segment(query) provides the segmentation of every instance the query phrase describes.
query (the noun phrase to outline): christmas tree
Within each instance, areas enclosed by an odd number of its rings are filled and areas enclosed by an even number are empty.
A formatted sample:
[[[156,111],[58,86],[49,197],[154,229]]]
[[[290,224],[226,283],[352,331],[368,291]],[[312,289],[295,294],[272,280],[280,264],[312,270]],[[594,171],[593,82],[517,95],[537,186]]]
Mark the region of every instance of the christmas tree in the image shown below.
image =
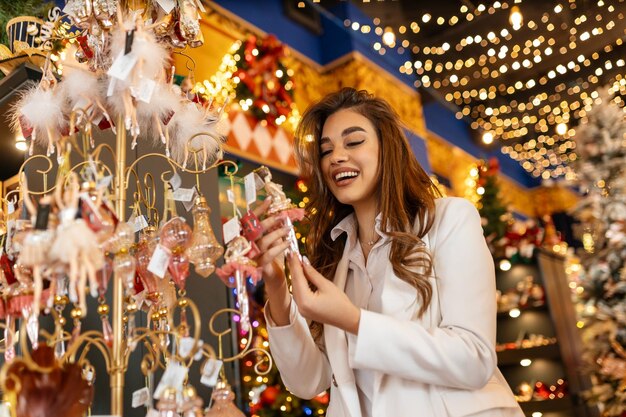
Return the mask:
[[[605,416],[622,416],[626,411],[626,304],[626,270],[623,265],[626,258],[626,136],[626,127],[623,110],[612,101],[610,89],[604,89],[591,95],[596,104],[588,114],[588,122],[577,129],[575,137],[578,160],[574,167],[584,197],[574,212],[581,221],[580,233],[584,246],[584,252],[580,255],[586,272],[579,282],[584,289],[581,294],[583,331],[584,359],[595,385],[585,395],[590,404],[598,404]]]
[[[479,207],[479,212],[483,221],[483,230],[488,241],[496,241],[504,236],[507,228],[506,217],[507,211],[499,196],[500,188],[498,183],[497,174],[499,170],[499,164],[496,158],[492,158],[486,163],[482,160],[478,167],[478,185],[477,192],[481,197]]]

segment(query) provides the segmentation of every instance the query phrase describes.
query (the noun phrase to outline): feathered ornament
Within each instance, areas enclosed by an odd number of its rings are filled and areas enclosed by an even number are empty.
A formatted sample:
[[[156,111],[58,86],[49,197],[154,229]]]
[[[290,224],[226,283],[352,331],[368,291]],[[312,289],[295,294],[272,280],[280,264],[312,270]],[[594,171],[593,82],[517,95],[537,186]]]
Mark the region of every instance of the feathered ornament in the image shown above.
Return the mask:
[[[110,77],[107,93],[108,101],[112,106],[117,114],[123,114],[125,127],[133,136],[132,149],[136,146],[138,135],[153,122],[151,112],[141,112],[144,117],[140,118],[137,109],[137,102],[142,101],[149,104],[156,87],[158,80],[164,80],[164,68],[168,58],[168,52],[157,40],[152,32],[152,26],[145,26],[142,15],[138,13],[133,18],[124,20],[120,17],[118,26],[112,33],[110,56],[113,62],[107,73]]]
[[[63,103],[62,96],[56,92],[57,83],[53,75],[44,72],[44,76],[39,84],[27,89],[20,97],[12,109],[12,131],[21,131],[23,136],[32,140],[28,154],[32,155],[35,141],[46,146],[48,156],[54,154],[55,146],[59,147],[62,136],[61,132],[66,125],[63,109]]]
[[[92,146],[94,146],[91,130],[94,124],[104,129],[110,127],[115,132],[113,122],[106,109],[103,104],[106,102],[102,86],[102,77],[95,72],[91,71],[85,66],[77,63],[69,65],[66,61],[64,75],[62,80],[58,86],[59,92],[62,96],[68,114],[73,115],[70,119],[69,132],[73,134],[75,127],[81,127],[90,140]]]
[[[224,141],[224,136],[219,133],[218,125],[222,112],[223,107],[217,112],[212,112],[209,105],[205,108],[185,98],[181,106],[181,110],[175,113],[170,122],[171,126],[170,148],[169,152],[173,159],[185,167],[191,158],[190,151],[197,152],[201,157],[202,169],[204,169],[215,161],[222,157],[221,145]]]
[[[79,206],[79,187],[76,174],[72,172],[69,178],[69,185],[63,194],[60,186],[56,188],[55,199],[60,211],[59,215],[61,223],[57,229],[57,234],[52,246],[50,255],[61,262],[68,269],[69,285],[69,297],[72,302],[77,302],[83,315],[87,312],[85,292],[88,278],[91,291],[97,291],[98,283],[96,275],[97,271],[103,268],[105,261],[103,252],[100,248],[97,235],[89,227],[86,221],[81,218],[76,218]]]
[[[137,109],[139,120],[145,120],[148,126],[147,134],[166,147],[166,155],[169,156],[170,134],[171,121],[174,115],[182,110],[182,106],[180,96],[172,84],[158,83],[155,88],[149,103],[141,101],[137,101]]]

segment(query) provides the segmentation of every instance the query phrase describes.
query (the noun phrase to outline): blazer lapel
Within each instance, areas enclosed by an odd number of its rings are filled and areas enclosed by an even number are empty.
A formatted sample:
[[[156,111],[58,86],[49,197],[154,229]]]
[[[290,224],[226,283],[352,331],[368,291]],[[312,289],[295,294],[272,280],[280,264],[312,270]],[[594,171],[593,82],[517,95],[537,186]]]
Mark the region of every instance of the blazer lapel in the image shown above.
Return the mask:
[[[348,346],[345,331],[333,326],[328,325],[324,325],[324,334],[328,357],[334,377],[338,384],[338,389],[341,394],[345,407],[349,413],[349,417],[361,417],[360,404],[356,387],[354,374],[353,370],[349,367]],[[348,259],[342,258],[338,264],[333,282],[339,289],[344,290],[346,283],[348,268]]]

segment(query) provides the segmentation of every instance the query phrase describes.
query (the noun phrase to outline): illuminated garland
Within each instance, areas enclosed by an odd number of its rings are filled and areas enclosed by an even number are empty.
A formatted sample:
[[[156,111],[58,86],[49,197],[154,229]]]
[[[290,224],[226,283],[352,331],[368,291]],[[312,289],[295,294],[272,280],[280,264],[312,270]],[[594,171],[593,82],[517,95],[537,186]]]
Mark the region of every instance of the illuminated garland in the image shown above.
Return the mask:
[[[299,121],[300,115],[293,100],[293,70],[286,68],[280,59],[288,53],[285,46],[272,35],[259,39],[255,35],[251,35],[244,41],[238,41],[233,44],[228,52],[223,58],[218,71],[209,79],[195,85],[193,91],[203,97],[215,97],[218,104],[222,104],[229,99],[243,111],[247,111],[264,124],[269,123],[275,126],[285,125],[288,129],[293,130]]]

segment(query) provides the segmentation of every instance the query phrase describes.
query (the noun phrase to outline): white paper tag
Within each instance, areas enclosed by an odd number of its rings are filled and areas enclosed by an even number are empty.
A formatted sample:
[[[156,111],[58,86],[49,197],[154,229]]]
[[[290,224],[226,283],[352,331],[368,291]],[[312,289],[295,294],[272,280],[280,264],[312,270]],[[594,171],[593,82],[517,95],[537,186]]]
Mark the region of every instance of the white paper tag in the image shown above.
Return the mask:
[[[112,175],[108,175],[97,180],[96,187],[98,189],[109,187],[112,181]]]
[[[182,357],[187,357],[195,345],[195,339],[191,337],[185,337],[180,340],[178,354]],[[202,358],[202,350],[203,342],[200,338],[197,343],[197,347],[198,349],[195,353],[193,357],[194,360],[198,360]]]
[[[157,2],[161,7],[166,14],[168,14],[172,11],[176,4],[177,3],[173,0],[157,0]]]
[[[200,382],[204,385],[211,387],[213,387],[216,385],[220,370],[221,370],[223,363],[222,361],[213,359],[209,359],[206,363],[203,369],[201,378]]]
[[[228,243],[240,234],[240,226],[238,217],[235,216],[226,222],[223,226],[223,231],[224,243],[226,244]]]
[[[260,189],[264,188],[265,184],[264,180],[257,174],[255,172],[254,176],[255,186],[257,190],[262,190]]]
[[[226,191],[227,195],[227,200],[232,203],[235,204],[235,197],[234,193],[231,189],[227,189]]]
[[[171,253],[169,249],[157,243],[157,245],[148,266],[148,271],[153,273],[160,278],[164,278],[171,257]]]
[[[142,78],[140,82],[138,95],[135,97],[140,101],[142,101],[146,103],[150,103],[153,94],[157,83],[153,80],[148,78]]]
[[[133,228],[134,232],[137,232],[142,230],[149,226],[146,218],[145,215],[141,215],[134,217],[136,216],[131,217],[128,222]]]
[[[187,201],[187,202],[192,200],[195,193],[195,188],[184,188],[180,187],[173,192],[173,199],[176,201]]]
[[[176,171],[171,178],[168,181],[173,191],[175,191],[181,186],[182,182],[182,180],[180,176]]]
[[[149,409],[146,415],[146,417],[159,417],[162,415],[156,409],[152,408],[150,409]]]
[[[125,54],[121,51],[107,72],[108,75],[117,79],[122,80],[126,80],[137,62],[137,57],[132,53]]]
[[[143,406],[149,406],[150,396],[149,388],[145,387],[135,391],[132,395],[132,407],[135,408]]]
[[[254,176],[257,174],[251,173],[244,177],[245,192],[246,202],[249,205],[256,201],[256,189]]]
[[[7,210],[8,214],[11,214],[15,212],[15,205],[14,201],[9,201]]]
[[[4,403],[0,403],[0,417],[11,417],[11,415],[8,406]]]
[[[188,368],[172,360],[167,366],[159,383],[154,393],[153,397],[159,400],[161,395],[166,388],[171,387],[178,391],[182,390],[184,380],[187,378]]]
[[[195,187],[194,185],[192,198],[188,201],[183,201],[182,203],[188,213],[192,208],[193,208],[196,196],[198,196],[198,194],[196,186]]]

